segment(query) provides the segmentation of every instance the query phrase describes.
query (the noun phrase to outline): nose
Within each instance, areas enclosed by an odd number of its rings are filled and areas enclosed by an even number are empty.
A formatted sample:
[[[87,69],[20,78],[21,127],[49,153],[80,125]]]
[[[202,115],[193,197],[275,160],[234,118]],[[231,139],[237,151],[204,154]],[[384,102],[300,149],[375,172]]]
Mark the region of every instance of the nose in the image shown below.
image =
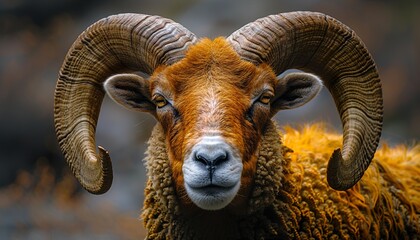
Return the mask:
[[[201,151],[197,151],[197,153],[195,155],[195,160],[207,166],[216,166],[227,160],[227,156],[228,156],[227,152],[222,149],[217,149],[209,151],[205,149],[201,149]]]
[[[201,142],[202,143],[196,146],[196,150],[194,154],[194,160],[201,164],[202,166],[206,168],[209,172],[210,181],[212,181],[213,176],[216,168],[229,160],[229,155],[228,150],[229,148],[227,144],[223,142],[209,142],[205,143]]]

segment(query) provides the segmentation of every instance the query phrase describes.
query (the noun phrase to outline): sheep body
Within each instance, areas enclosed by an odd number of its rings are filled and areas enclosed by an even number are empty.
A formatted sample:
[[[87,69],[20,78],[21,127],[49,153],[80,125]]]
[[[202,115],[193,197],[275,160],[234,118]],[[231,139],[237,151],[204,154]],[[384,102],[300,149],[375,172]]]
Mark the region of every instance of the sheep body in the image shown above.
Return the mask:
[[[155,128],[149,142],[148,155],[145,162],[148,173],[148,179],[142,216],[145,226],[148,230],[148,239],[314,239],[417,239],[420,235],[420,150],[419,146],[409,150],[405,147],[390,148],[385,145],[377,151],[374,160],[362,179],[357,185],[346,191],[335,191],[328,186],[326,178],[326,169],[329,155],[332,149],[340,146],[341,136],[328,132],[319,124],[308,126],[299,131],[286,126],[282,145],[277,127],[272,122],[267,128],[260,146],[254,186],[248,204],[242,213],[228,213],[220,211],[207,211],[199,209],[185,209],[178,201],[175,186],[172,181],[170,166],[165,145],[165,138],[160,124]]]
[[[337,20],[322,13],[293,12],[267,16],[246,25],[225,38],[199,39],[181,25],[162,17],[137,14],[114,15],[96,22],[78,37],[67,54],[58,77],[54,105],[55,124],[58,142],[73,173],[85,189],[92,193],[102,194],[110,188],[112,181],[112,163],[108,152],[102,147],[97,151],[94,137],[102,100],[105,92],[118,103],[132,110],[147,112],[153,115],[159,123],[152,136],[146,162],[148,177],[143,217],[151,239],[242,239],[399,238],[419,238],[418,178],[419,167],[415,160],[398,164],[381,158],[374,160],[363,181],[357,184],[370,164],[379,142],[383,119],[383,103],[381,83],[373,60],[360,38],[349,28]],[[342,148],[336,138],[326,137],[324,131],[314,131],[306,137],[298,136],[300,143],[295,146],[288,141],[288,132],[282,145],[277,127],[270,120],[278,111],[301,106],[316,96],[323,85],[329,90],[335,102],[343,127]],[[298,69],[308,72],[277,77],[288,69]],[[132,72],[143,72],[148,78],[140,77]],[[334,147],[332,157],[328,157]]]

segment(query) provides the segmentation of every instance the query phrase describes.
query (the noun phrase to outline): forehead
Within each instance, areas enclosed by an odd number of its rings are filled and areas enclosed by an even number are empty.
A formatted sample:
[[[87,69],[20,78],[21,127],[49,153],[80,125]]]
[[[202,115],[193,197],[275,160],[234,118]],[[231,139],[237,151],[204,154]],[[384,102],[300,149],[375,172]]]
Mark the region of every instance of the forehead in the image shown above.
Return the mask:
[[[217,38],[214,40],[204,39],[199,42],[188,50],[184,59],[164,69],[162,74],[164,78],[160,78],[153,84],[162,85],[167,88],[171,88],[171,92],[178,93],[184,93],[189,91],[193,91],[204,88],[218,88],[222,91],[225,89],[234,89],[246,92],[250,92],[252,89],[256,89],[258,85],[269,84],[274,84],[275,76],[271,69],[265,64],[258,66],[243,60],[238,55],[224,38]]]

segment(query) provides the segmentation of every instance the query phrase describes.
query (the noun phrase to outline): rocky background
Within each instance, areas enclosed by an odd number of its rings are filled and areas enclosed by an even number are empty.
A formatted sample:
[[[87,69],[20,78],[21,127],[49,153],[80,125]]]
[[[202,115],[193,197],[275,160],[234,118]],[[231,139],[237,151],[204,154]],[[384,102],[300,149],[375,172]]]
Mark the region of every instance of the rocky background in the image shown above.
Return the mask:
[[[247,23],[270,14],[299,10],[320,11],[333,16],[352,28],[362,38],[376,61],[383,84],[385,116],[382,140],[391,144],[403,143],[412,145],[420,139],[420,27],[420,2],[416,0],[409,1],[359,0],[332,1],[322,0],[297,0],[293,1],[277,0],[177,0],[121,0],[117,1],[103,0],[84,1],[80,0],[1,0],[0,5],[0,239],[128,239],[143,238],[144,232],[139,216],[142,201],[145,176],[142,160],[147,139],[155,120],[148,115],[126,111],[106,98],[103,105],[97,131],[97,143],[110,150],[114,165],[114,182],[110,191],[103,196],[95,196],[82,191],[68,171],[57,145],[53,125],[53,96],[57,74],[67,50],[79,34],[92,23],[111,14],[130,12],[161,15],[179,22],[200,37],[226,36]],[[300,109],[281,112],[276,117],[281,124],[298,124],[322,121],[341,132],[340,122],[332,100],[327,91],[323,90],[320,96]]]

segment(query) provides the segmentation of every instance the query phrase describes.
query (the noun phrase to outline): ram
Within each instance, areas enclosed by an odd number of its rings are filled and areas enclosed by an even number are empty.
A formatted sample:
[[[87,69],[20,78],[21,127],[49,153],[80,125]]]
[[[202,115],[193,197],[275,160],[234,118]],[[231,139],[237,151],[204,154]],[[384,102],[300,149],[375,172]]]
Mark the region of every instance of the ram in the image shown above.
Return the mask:
[[[102,100],[106,93],[117,102],[130,109],[151,113],[158,122],[151,135],[145,163],[148,175],[142,218],[148,231],[148,239],[324,239],[403,239],[419,237],[420,192],[418,152],[406,152],[407,161],[402,161],[403,155],[398,156],[399,163],[390,157],[374,158],[382,130],[383,107],[381,84],[374,62],[363,43],[352,30],[335,19],[320,13],[304,12],[291,12],[261,18],[241,28],[227,38],[199,39],[181,25],[162,17],[136,14],[123,14],[111,16],[95,23],[79,36],[67,54],[59,74],[55,95],[55,124],[58,141],[64,155],[75,176],[87,191],[97,194],[105,193],[112,184],[112,166],[108,152],[100,146],[97,154],[94,136]],[[283,145],[277,125],[270,119],[280,110],[294,108],[304,104],[316,96],[324,84],[334,99],[343,126],[342,150],[336,138],[330,136],[323,130],[307,135],[290,132],[282,139],[291,146]],[[292,73],[278,78],[287,69],[299,69],[305,72]],[[134,74],[142,71],[144,77]]]

